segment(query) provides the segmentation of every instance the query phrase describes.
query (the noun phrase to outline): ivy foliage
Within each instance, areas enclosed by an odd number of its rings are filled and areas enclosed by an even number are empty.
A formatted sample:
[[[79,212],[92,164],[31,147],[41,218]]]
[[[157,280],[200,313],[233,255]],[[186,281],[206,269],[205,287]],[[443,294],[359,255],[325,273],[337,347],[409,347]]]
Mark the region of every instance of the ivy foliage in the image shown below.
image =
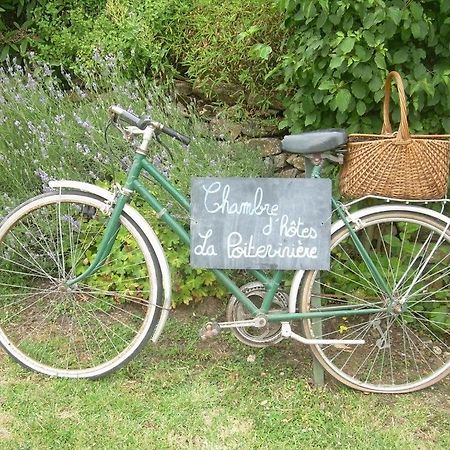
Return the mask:
[[[284,25],[287,31],[293,31],[286,42],[286,50],[281,67],[285,79],[280,87],[285,99],[285,118],[280,126],[288,126],[294,131],[324,127],[347,127],[350,131],[377,132],[381,129],[381,112],[384,80],[389,70],[396,70],[402,74],[409,103],[409,122],[412,130],[430,133],[450,132],[450,18],[450,0],[337,0],[279,0],[279,4],[286,16]],[[393,123],[399,121],[399,110],[394,106],[392,115]]]
[[[15,55],[25,55],[30,43],[33,39],[33,35],[29,29],[33,23],[33,12],[36,7],[44,3],[44,0],[2,0],[0,7],[0,62],[5,61],[8,56]]]

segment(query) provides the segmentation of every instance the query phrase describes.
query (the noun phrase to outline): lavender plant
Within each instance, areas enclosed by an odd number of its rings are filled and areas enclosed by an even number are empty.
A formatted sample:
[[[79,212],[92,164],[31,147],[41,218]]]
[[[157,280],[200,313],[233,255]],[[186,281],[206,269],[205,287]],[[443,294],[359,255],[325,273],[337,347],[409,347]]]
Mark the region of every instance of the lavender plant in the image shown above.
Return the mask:
[[[68,73],[62,70],[66,87],[58,79],[46,64],[36,64],[23,68],[14,61],[9,61],[5,68],[0,68],[0,124],[1,128],[0,151],[0,191],[10,197],[14,203],[42,191],[51,178],[70,178],[92,182],[109,182],[117,177],[125,163],[131,160],[132,151],[119,134],[114,132],[108,133],[108,144],[105,143],[104,133],[108,118],[108,107],[113,104],[118,104],[138,114],[146,112],[156,119],[177,129],[194,138],[190,148],[186,149],[170,141],[175,161],[170,161],[162,147],[153,147],[153,160],[166,173],[173,172],[169,175],[182,189],[187,190],[192,176],[203,175],[261,176],[265,169],[258,155],[244,150],[242,144],[216,141],[192,110],[181,111],[160,88],[144,80],[125,80],[116,69],[113,58],[105,57],[101,71],[83,74],[84,85],[80,86]]]
[[[46,64],[34,64],[25,68],[12,61],[0,70],[0,219],[22,201],[46,190],[50,179],[72,179],[94,183],[107,187],[123,180],[124,172],[132,158],[133,150],[115,130],[108,133],[108,144],[105,143],[104,135],[109,105],[118,104],[138,114],[146,112],[156,119],[194,138],[188,150],[174,142],[166,142],[172,149],[173,160],[161,146],[152,147],[150,158],[181,190],[188,194],[191,176],[261,176],[266,170],[259,155],[244,148],[242,144],[216,141],[193,111],[182,112],[161,88],[143,80],[127,80],[116,70],[113,58],[109,57],[96,62],[103,65],[100,71],[83,74],[84,84],[80,84],[62,69],[63,84]],[[208,273],[190,269],[188,262],[188,255],[175,235],[170,231],[156,223],[155,227],[166,249],[175,274],[175,302],[188,302],[194,298],[222,293]],[[156,186],[151,186],[152,191],[158,191],[158,196],[163,196]],[[151,214],[147,212],[148,219],[152,220]]]

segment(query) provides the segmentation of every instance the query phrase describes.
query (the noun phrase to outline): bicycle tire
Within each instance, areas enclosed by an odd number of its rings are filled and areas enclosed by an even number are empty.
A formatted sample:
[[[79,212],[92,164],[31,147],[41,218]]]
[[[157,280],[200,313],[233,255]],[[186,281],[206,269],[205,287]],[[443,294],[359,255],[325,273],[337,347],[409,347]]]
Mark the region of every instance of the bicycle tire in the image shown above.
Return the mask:
[[[150,243],[141,229],[124,211],[120,218],[121,226],[110,255],[93,275],[69,290],[63,283],[82,273],[92,261],[108,217],[108,206],[104,199],[90,193],[75,191],[49,192],[30,199],[11,212],[0,224],[0,320],[0,343],[10,356],[23,366],[38,372],[55,377],[96,379],[114,372],[135,357],[152,335],[161,315],[163,296],[161,268]]]
[[[355,230],[378,269],[387,281],[395,299],[392,310],[369,315],[302,320],[306,338],[320,337],[335,339],[365,339],[366,343],[358,346],[336,345],[312,345],[311,349],[318,360],[331,375],[350,387],[367,392],[390,393],[403,393],[415,391],[431,386],[446,377],[450,372],[450,231],[447,223],[418,212],[391,211],[361,217],[361,222]],[[333,233],[331,240],[331,270],[326,272],[306,271],[300,288],[299,309],[303,312],[342,306],[359,308],[380,306],[386,307],[388,302],[370,276],[349,235],[348,229],[344,226]]]

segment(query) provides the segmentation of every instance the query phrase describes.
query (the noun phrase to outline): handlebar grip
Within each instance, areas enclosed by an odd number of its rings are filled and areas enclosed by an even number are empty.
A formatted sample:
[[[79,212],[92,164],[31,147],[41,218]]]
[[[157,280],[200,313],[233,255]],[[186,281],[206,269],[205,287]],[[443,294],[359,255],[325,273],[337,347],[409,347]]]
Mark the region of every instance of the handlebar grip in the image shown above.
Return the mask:
[[[190,138],[176,131],[171,128],[164,125],[163,125],[161,129],[160,130],[164,133],[176,139],[186,145],[190,145],[189,144],[191,140]]]
[[[118,106],[111,106],[110,111],[119,116],[121,120],[122,120],[130,125],[135,126],[141,129],[145,129],[147,125],[141,118],[129,112]]]

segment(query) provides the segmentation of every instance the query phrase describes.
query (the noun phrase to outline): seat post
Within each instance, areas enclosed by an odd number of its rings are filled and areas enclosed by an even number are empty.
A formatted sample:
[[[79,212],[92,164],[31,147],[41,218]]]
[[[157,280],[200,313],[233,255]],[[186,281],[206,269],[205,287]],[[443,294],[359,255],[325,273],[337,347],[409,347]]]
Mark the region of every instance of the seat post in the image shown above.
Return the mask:
[[[317,164],[313,164],[310,162],[312,165],[313,166],[311,172],[310,178],[321,178],[321,175],[322,163]]]
[[[305,154],[305,178],[321,178],[321,172],[324,159],[321,153],[315,153],[308,155]]]
[[[320,178],[321,169],[323,160],[320,155],[314,155],[313,159],[306,157],[305,160],[305,178]],[[316,386],[323,386],[325,381],[324,373],[324,369],[315,356],[313,356],[313,381]],[[322,326],[321,319],[312,319],[312,325],[315,337],[320,339],[322,336]],[[312,289],[314,294],[320,294],[320,276],[318,275]],[[312,306],[318,309],[321,305],[320,295],[312,297]],[[318,157],[320,161],[316,161]]]

